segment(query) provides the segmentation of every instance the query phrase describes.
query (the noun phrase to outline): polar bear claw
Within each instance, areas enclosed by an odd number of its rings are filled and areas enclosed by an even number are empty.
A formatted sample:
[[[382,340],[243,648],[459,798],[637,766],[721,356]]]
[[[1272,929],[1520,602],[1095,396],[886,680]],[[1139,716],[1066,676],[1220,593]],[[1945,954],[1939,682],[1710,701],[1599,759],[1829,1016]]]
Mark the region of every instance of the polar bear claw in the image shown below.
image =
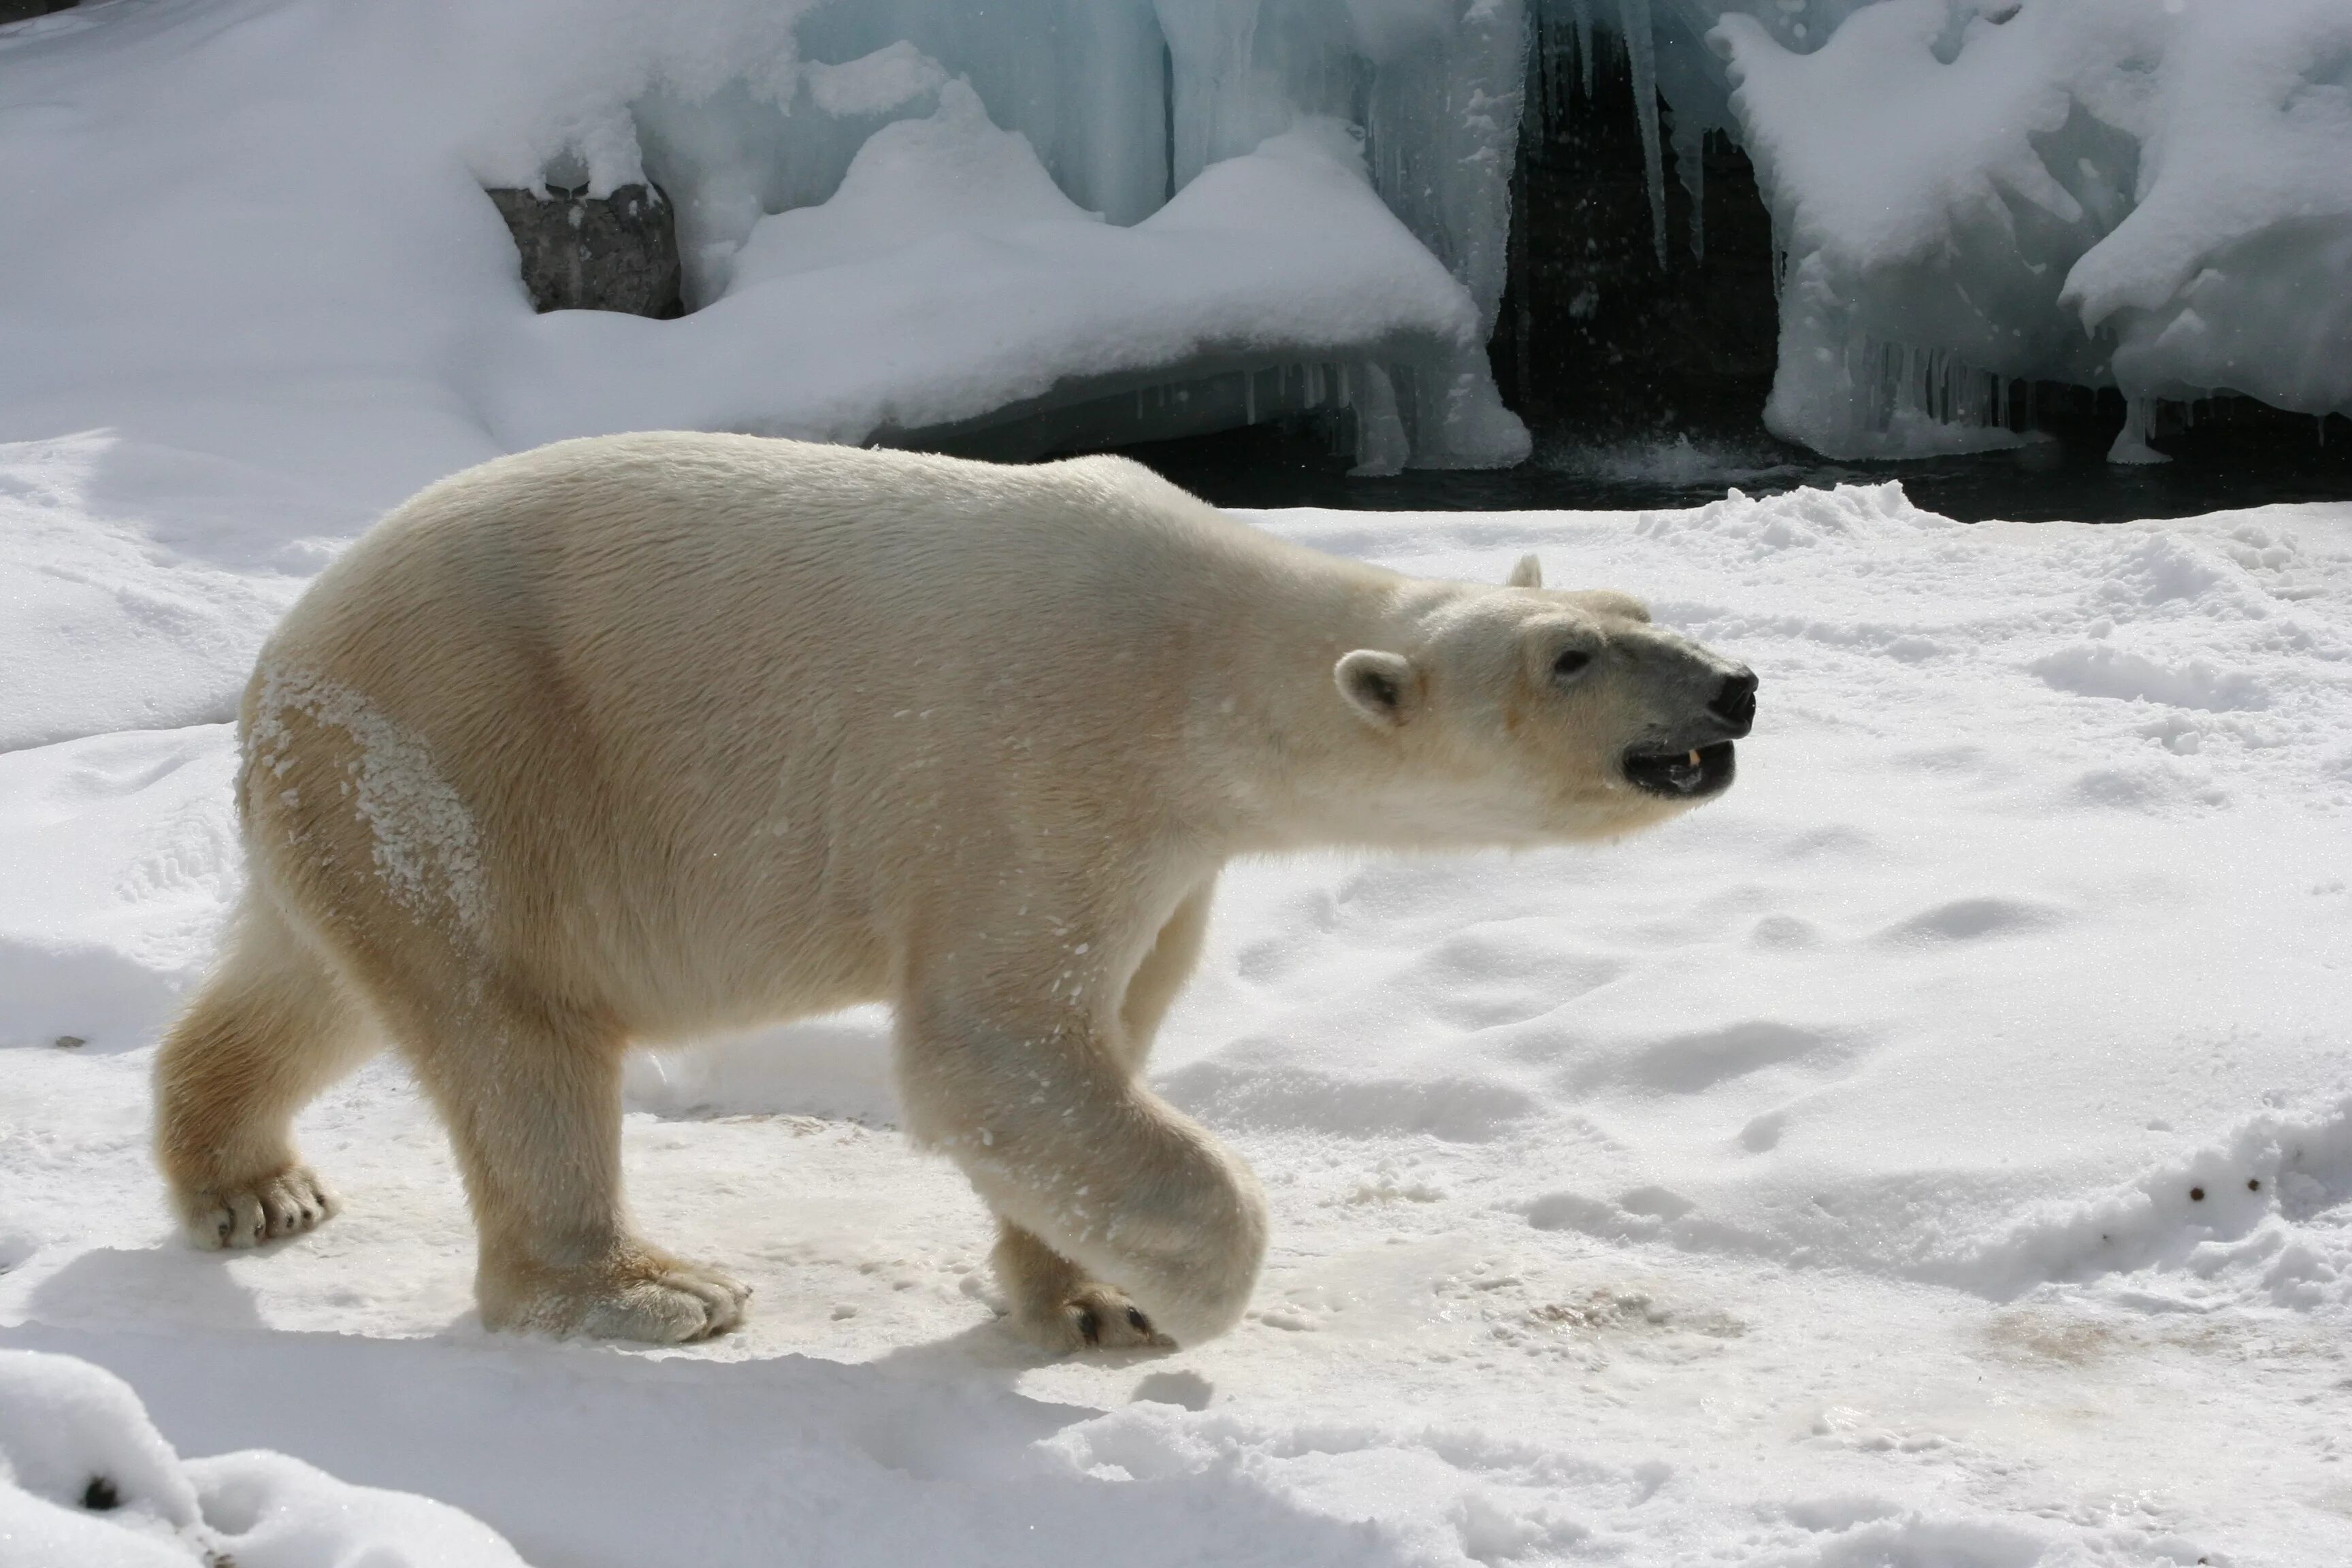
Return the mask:
[[[206,1249],[246,1249],[308,1232],[331,1217],[341,1208],[340,1199],[306,1166],[295,1165],[246,1184],[218,1190],[202,1189],[191,1194],[183,1209],[184,1228],[195,1246]]]

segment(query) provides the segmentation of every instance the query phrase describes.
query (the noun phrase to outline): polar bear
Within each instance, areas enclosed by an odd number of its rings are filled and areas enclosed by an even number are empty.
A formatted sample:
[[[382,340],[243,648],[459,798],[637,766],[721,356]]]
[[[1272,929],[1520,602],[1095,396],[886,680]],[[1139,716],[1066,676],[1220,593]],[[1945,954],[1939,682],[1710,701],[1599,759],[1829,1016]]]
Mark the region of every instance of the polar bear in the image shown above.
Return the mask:
[[[169,1034],[157,1060],[158,1155],[181,1221],[200,1247],[244,1247],[309,1230],[337,1206],[291,1144],[293,1113],[387,1037],[409,1060],[452,1137],[478,1232],[478,1302],[488,1326],[677,1342],[736,1325],[747,1288],[638,1237],[622,1205],[620,1076],[625,1047],[886,999],[895,1009],[895,1066],[911,1135],[957,1161],[1001,1224],[993,1258],[1018,1328],[1051,1350],[1195,1341],[1229,1328],[1245,1307],[1266,1241],[1266,1203],[1246,1167],[1139,1079],[1154,1034],[1198,955],[1219,869],[1231,857],[1331,845],[1418,849],[1592,840],[1653,825],[1724,790],[1755,707],[1751,672],[1661,627],[1621,594],[1544,592],[1532,556],[1500,587],[1417,580],[1289,544],[1233,521],[1130,461],[1102,456],[1024,468],[726,435],[658,433],[571,441],[494,461],[433,485],[383,521],[323,573],[266,645],[242,702],[237,798],[250,877],[217,970]]]

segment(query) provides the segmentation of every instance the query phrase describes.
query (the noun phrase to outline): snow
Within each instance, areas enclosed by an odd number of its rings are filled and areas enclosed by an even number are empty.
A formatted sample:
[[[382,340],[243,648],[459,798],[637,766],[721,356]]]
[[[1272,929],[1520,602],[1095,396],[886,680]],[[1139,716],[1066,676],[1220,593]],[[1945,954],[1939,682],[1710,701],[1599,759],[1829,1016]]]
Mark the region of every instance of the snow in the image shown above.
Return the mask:
[[[1775,433],[1838,458],[1919,457],[2013,446],[2004,383],[2022,379],[2122,389],[2132,409],[2116,461],[2164,461],[2147,441],[2154,405],[2233,392],[2310,415],[2352,411],[2352,308],[2340,283],[2352,264],[2352,14],[2337,0],[1538,0],[1538,26],[1573,45],[1588,98],[1596,28],[1624,43],[1637,105],[1665,101],[1678,174],[1693,195],[1693,249],[1702,255],[1700,148],[1708,131],[1727,132],[1752,157],[1781,258],[1779,373],[1765,419]],[[1667,253],[1661,126],[1646,112],[1640,121],[1654,239],[1662,267],[1680,267]],[[1575,87],[1555,80],[1548,97],[1564,108]]]
[[[5,582],[6,615],[0,617],[0,664],[15,673],[19,693],[0,720],[0,750],[12,750],[115,730],[172,727],[230,719],[255,647],[327,555],[307,540],[241,539],[262,531],[234,513],[247,506],[285,520],[289,532],[304,525],[298,506],[253,491],[229,466],[163,448],[131,449],[103,434],[86,433],[0,447],[0,582]]]
[[[485,395],[500,438],[520,447],[575,434],[658,427],[738,428],[846,441],[965,420],[1048,394],[1067,379],[1139,391],[1170,366],[1255,366],[1299,360],[1352,366],[1363,381],[1391,359],[1423,364],[1433,384],[1483,351],[1472,300],[1370,190],[1355,138],[1336,121],[1307,121],[1205,172],[1150,217],[1125,229],[1097,221],[1060,194],[1021,137],[993,129],[971,89],[950,82],[933,117],[887,125],[864,146],[831,200],[762,219],[736,257],[726,297],[679,322],[655,322],[601,312],[564,312],[523,322],[529,370]],[[1475,381],[1447,449],[1507,458],[1525,454],[1525,430]]]
[[[472,1231],[438,1125],[395,1062],[373,1062],[306,1113],[302,1140],[349,1204],[324,1230],[262,1255],[199,1254],[173,1237],[147,1151],[152,1043],[202,971],[238,886],[229,717],[268,626],[368,519],[427,480],[532,439],[627,424],[726,424],[859,438],[1113,384],[1149,400],[1202,368],[1307,363],[1361,416],[1373,464],[1504,458],[1515,438],[1475,357],[1496,298],[1524,13],[1507,0],[835,5],[553,0],[351,7],[310,0],[113,0],[0,30],[0,1563],[1270,1563],[2306,1564],[2352,1557],[2344,1347],[2352,1320],[2352,506],[2275,507],[2161,524],[1958,526],[1879,486],[1627,514],[1263,514],[1278,533],[1417,572],[1496,581],[1532,549],[1552,582],[1620,584],[1764,675],[1762,722],[1728,797],[1646,838],[1574,853],[1244,864],[1228,875],[1201,976],[1164,1031],[1153,1082],[1247,1155],[1274,1202],[1275,1248],[1249,1319],[1173,1355],[1040,1361],[996,1321],[984,1215],[959,1174],[900,1138],[879,1008],[671,1048],[631,1064],[625,1141],[634,1205],[652,1236],[759,1285],[743,1332],[667,1354],[487,1335],[471,1310]],[[2114,374],[2152,396],[2203,353],[2274,367],[2278,321],[2297,321],[2309,377],[2342,365],[2314,311],[2337,221],[2322,203],[2335,89],[2308,71],[2332,14],[2277,4],[2194,61],[2182,52],[2221,10],[2143,8],[2165,48],[2105,237],[2149,236],[2033,287],[2113,310]],[[673,192],[702,310],[675,322],[531,315],[482,182],[616,184],[651,173]],[[1889,156],[1938,157],[1963,195],[2010,142],[1881,133],[1858,61],[1921,10],[1775,5],[1738,53],[1755,104],[1774,69],[1820,70],[1819,112]],[[1944,72],[2048,66],[2001,37],[2104,39],[2107,4],[2030,5],[2011,21],[1883,44],[1926,104]],[[1933,440],[1979,362],[1909,324],[1881,347]],[[1689,47],[1712,0],[1658,0],[1660,91],[1705,95]],[[431,779],[395,771],[379,803],[414,834],[463,834]],[[1832,216],[1903,244],[1981,236],[1930,205]],[[1730,460],[1682,444],[1599,459],[1643,474]],[[2279,156],[2241,190],[2214,174],[2259,129]],[[2068,102],[2053,142],[2124,156]]]
[[[2315,504],[2118,527],[1949,523],[1884,485],[1621,514],[1261,514],[1289,538],[1421,572],[1496,581],[1529,549],[1554,582],[1614,583],[1764,674],[1762,721],[1729,796],[1662,831],[1613,847],[1511,856],[1251,863],[1229,874],[1202,973],[1163,1034],[1154,1083],[1246,1153],[1275,1203],[1275,1248],[1250,1316],[1230,1336],[1163,1357],[1039,1361],[995,1321],[984,1215],[951,1166],[910,1153],[897,1132],[880,1008],[665,1051],[632,1064],[625,1141],[634,1205],[653,1236],[739,1269],[759,1287],[750,1326],[713,1346],[664,1355],[488,1336],[471,1313],[472,1236],[444,1140],[404,1071],[375,1062],[306,1115],[303,1142],[349,1203],[320,1233],[264,1255],[197,1254],[172,1237],[145,1149],[149,1057],[236,887],[226,725],[104,731],[1,754],[0,1343],[75,1356],[126,1378],[179,1453],[265,1450],[235,1488],[188,1464],[209,1529],[246,1528],[220,1499],[278,1496],[289,1542],[326,1482],[294,1461],[462,1510],[532,1563],[1035,1562],[1431,1563],[1716,1560],[1797,1563],[2313,1563],[2349,1551],[2342,1351],[2352,1302],[2352,1058],[2343,1035],[2352,912],[2352,507]],[[70,474],[39,504],[66,535],[110,526]],[[422,1540],[430,1521],[389,1504],[346,1517],[385,1543]],[[43,1528],[125,1531],[44,1503]]]
[[[805,79],[813,100],[822,111],[836,118],[881,113],[904,107],[923,95],[938,93],[950,80],[943,68],[903,38],[868,55],[837,64],[813,63],[805,68]]]
[[[184,1463],[157,1431],[132,1389],[117,1376],[74,1356],[20,1349],[0,1349],[0,1562],[11,1568],[189,1568],[233,1563],[259,1568],[520,1568],[520,1560],[495,1533],[466,1515],[431,1500],[350,1485],[283,1454],[246,1451]]]
[[[1735,10],[1709,36],[1728,57],[1732,102],[1787,256],[1779,372],[1766,420],[1776,432],[1834,457],[1905,456],[2013,443],[1998,405],[2001,378],[2118,386],[2136,408],[2116,459],[2154,460],[2144,438],[2148,405],[2232,391],[2310,415],[2352,411],[2352,309],[2341,286],[2352,252],[2352,15],[2338,0],[1883,0],[1853,10],[1808,53]]]
[[[623,426],[715,426],[856,440],[1186,384],[1217,373],[1331,367],[1329,399],[1367,399],[1365,456],[1379,466],[1507,464],[1527,455],[1527,433],[1497,398],[1481,351],[1498,301],[1523,39],[1508,0],[1277,5],[1227,67],[1163,55],[1152,5],[1035,0],[979,11],[925,3],[821,7],[801,0],[694,0],[652,12],[627,0],[352,7],[325,0],[113,0],[0,30],[1,336],[16,373],[0,378],[0,438],[57,440],[102,427],[197,484],[257,466],[281,486],[271,511],[341,534],[436,474],[521,444]],[[692,314],[673,322],[530,311],[509,237],[480,189],[550,181],[604,192],[650,177],[672,194]],[[1136,433],[1183,429],[1182,410],[1137,400]],[[941,179],[986,165],[996,182],[940,205]],[[1171,16],[1257,6],[1170,2]],[[254,546],[289,539],[257,519]],[[1366,125],[1368,142],[1336,134],[1334,121]],[[811,247],[856,232],[850,252]]]

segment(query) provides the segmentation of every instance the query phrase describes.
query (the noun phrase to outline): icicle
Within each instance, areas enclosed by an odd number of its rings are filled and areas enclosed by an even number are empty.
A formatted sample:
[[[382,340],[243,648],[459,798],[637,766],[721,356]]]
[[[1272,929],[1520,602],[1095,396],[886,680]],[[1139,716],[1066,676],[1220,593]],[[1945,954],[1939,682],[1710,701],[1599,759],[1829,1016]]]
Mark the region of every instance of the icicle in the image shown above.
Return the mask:
[[[2122,464],[2153,464],[2171,461],[2170,458],[2148,446],[2148,437],[2152,433],[2156,405],[2154,398],[2127,398],[2126,420],[2106,457],[2109,462]]]
[[[1540,121],[1547,126],[1557,123],[1564,113],[1563,93],[1560,81],[1558,32],[1549,7],[1539,4],[1533,10],[1533,28],[1535,57],[1538,73],[1537,106]]]
[[[1383,366],[1364,363],[1350,378],[1351,404],[1357,416],[1356,461],[1351,476],[1383,477],[1401,472],[1410,453],[1409,440],[1402,423],[1395,387]]]
[[[1649,0],[1619,0],[1619,12],[1631,62],[1636,117],[1642,134],[1648,196],[1653,222],[1654,249],[1662,270],[1667,264],[1663,156],[1658,122],[1655,49]]]
[[[1704,151],[1705,132],[1694,114],[1677,114],[1673,142],[1676,155],[1678,179],[1690,198],[1690,243],[1694,261],[1704,262],[1704,190],[1705,186]]]
[[[1594,24],[1588,0],[1569,0],[1574,18],[1582,90],[1587,102],[1591,100],[1594,89]]]

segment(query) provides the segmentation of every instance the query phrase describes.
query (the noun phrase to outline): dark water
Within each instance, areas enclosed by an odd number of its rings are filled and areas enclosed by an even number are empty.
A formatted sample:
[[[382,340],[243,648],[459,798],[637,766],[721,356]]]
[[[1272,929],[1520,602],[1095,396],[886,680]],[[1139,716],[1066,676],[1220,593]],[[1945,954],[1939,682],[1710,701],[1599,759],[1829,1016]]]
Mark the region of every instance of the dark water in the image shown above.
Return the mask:
[[[1731,487],[1756,497],[1800,488],[1900,481],[1913,504],[1960,520],[2113,521],[2180,516],[2278,502],[2352,500],[2352,423],[2333,417],[2324,432],[2315,420],[2276,424],[2257,431],[2178,432],[2159,442],[2176,460],[2153,466],[2115,466],[2105,459],[2110,432],[2092,430],[2046,437],[2012,451],[1897,462],[1832,462],[1755,430],[1586,443],[1564,437],[1539,437],[1536,456],[1518,468],[1498,471],[1412,471],[1385,479],[1351,479],[1328,434],[1305,426],[1265,426],[1124,449],[1216,505],[1257,508],[1307,506],[1360,510],[1633,510],[1689,507],[1722,498]]]

